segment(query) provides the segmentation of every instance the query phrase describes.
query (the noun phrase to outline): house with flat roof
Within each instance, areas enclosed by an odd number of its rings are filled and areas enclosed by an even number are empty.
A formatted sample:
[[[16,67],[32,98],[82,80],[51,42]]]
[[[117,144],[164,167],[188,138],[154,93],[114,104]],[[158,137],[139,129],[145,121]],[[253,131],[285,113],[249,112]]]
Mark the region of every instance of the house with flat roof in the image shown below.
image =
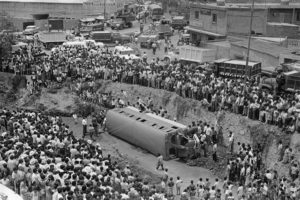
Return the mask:
[[[186,28],[191,34],[191,40],[195,43],[207,42],[207,41],[224,39],[227,35],[242,36],[248,36],[250,31],[251,7],[251,1],[236,1],[230,0],[229,2],[222,0],[218,0],[214,3],[192,3],[190,11],[190,24]],[[300,1],[289,2],[289,0],[274,1],[270,2],[268,1],[256,0],[253,10],[253,17],[252,34],[258,36],[284,37],[293,38],[299,38],[300,12]]]

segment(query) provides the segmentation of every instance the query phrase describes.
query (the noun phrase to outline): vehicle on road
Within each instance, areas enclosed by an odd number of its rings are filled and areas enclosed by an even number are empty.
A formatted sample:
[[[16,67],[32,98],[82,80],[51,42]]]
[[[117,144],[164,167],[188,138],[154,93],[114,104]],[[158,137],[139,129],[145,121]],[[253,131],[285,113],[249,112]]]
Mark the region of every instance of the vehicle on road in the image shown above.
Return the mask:
[[[156,4],[152,4],[148,6],[148,10],[149,10],[150,17],[153,21],[157,21],[161,20],[164,14],[162,7]]]
[[[196,63],[198,64],[210,62],[214,61],[216,57],[216,51],[213,49],[211,49],[199,48],[187,45],[182,45],[184,46],[180,46],[177,52],[175,51],[171,52],[163,58],[165,59],[163,60],[169,61],[173,61],[176,59],[181,62],[188,63]]]
[[[190,34],[182,34],[180,38],[179,39],[178,44],[177,42],[177,46],[188,45],[189,45],[190,41]]]
[[[278,70],[277,73],[276,77],[267,77],[265,76],[261,78],[260,84],[260,88],[264,90],[273,91],[276,93],[289,92],[293,92],[300,91],[300,72],[295,70],[287,72],[281,71],[283,70]]]
[[[186,25],[187,27],[188,23],[184,16],[174,16],[172,19],[171,26],[173,29],[178,30],[183,30]]]
[[[23,32],[24,35],[33,35],[39,32],[39,27],[32,25],[31,26],[27,26],[25,30]]]
[[[261,76],[261,62],[256,62],[252,61],[248,62],[248,66],[246,66],[246,61],[244,60],[238,60],[224,59],[221,59],[214,61],[214,71],[217,76],[220,76],[233,79],[243,78],[247,78],[249,79],[254,78],[258,76]]]
[[[60,45],[67,41],[68,34],[65,32],[41,32],[37,34],[37,37],[39,41],[40,42],[44,45],[46,49],[51,49],[56,45]]]
[[[114,49],[114,55],[119,56],[117,57],[123,58],[127,60],[129,59],[134,60],[140,59],[140,57],[136,55],[134,49],[130,48],[131,47],[121,46],[116,46]]]
[[[153,42],[156,42],[158,40],[158,36],[157,34],[151,35],[153,34],[145,35],[147,34],[143,34],[139,36],[138,39],[139,44],[140,42],[140,47],[142,48],[146,48],[148,49],[152,47]]]
[[[171,20],[165,19],[161,19],[156,25],[156,29],[158,33],[160,39],[166,39],[164,38],[169,37],[173,35],[173,30],[171,26]]]
[[[62,45],[65,47],[74,47],[87,48],[87,46],[86,42],[82,41],[67,41],[69,42],[64,42]]]
[[[95,40],[96,42],[113,43],[117,43],[115,42],[122,43],[128,43],[132,40],[131,39],[129,35],[122,34],[118,32],[102,31],[94,31],[96,32],[91,32],[89,36],[89,39]]]
[[[119,14],[115,19],[111,20],[110,25],[111,29],[121,30],[125,28],[131,28],[133,25],[133,21],[135,20],[136,16],[131,13],[127,13],[123,14]]]

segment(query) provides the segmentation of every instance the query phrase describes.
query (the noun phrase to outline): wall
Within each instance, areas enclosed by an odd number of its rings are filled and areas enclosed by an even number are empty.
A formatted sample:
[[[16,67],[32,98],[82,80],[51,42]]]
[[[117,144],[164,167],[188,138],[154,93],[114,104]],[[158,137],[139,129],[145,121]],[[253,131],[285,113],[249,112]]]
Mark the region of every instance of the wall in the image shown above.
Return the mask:
[[[47,14],[59,16],[65,16],[74,18],[81,17],[86,10],[86,9],[87,8],[83,9],[82,4],[71,4],[39,3],[32,3],[12,2],[0,2],[0,12],[4,12],[10,16],[10,17],[19,18],[33,19],[32,13],[33,14]]]
[[[198,28],[207,31],[224,35],[226,35],[227,31],[226,24],[227,17],[226,19],[226,10],[221,9],[217,9],[216,7],[212,8],[191,8],[190,17],[190,25],[196,28]],[[216,23],[213,23],[212,18],[213,13],[217,15],[217,19]],[[199,19],[195,18],[195,11],[199,11]]]
[[[226,58],[230,58],[230,44],[227,44],[227,42],[208,42],[210,43],[206,43],[204,47],[210,49],[215,49],[216,51],[216,59]]]
[[[299,26],[292,25],[290,26],[287,25],[273,24],[268,23],[267,26],[267,33],[266,35],[270,37],[282,37],[295,38],[299,38],[298,34],[299,30]]]
[[[65,4],[61,3],[57,4],[58,3],[41,3],[7,2],[0,2],[0,12],[6,12],[10,17],[32,19],[34,14],[49,14],[54,17],[62,17],[79,19],[85,17],[89,15],[98,15],[104,11],[104,0],[91,0],[86,3],[82,4],[73,4],[69,3]],[[122,8],[124,4],[124,1],[120,0],[115,1],[111,0],[107,0],[106,7],[106,13],[114,12],[118,9]]]
[[[274,66],[272,67],[280,65],[279,64],[279,58],[265,53],[253,50],[251,50],[249,56],[251,61],[257,61],[262,63],[262,68],[267,67]],[[244,56],[244,58],[246,58],[247,52],[247,48],[242,47],[232,44],[231,43],[230,56],[231,58],[235,58],[236,55],[240,56]]]
[[[250,10],[240,9],[235,9],[237,8],[233,9],[228,9],[227,14],[227,26],[228,34],[247,35],[249,34],[249,30],[250,22],[251,15]],[[265,10],[255,10],[253,15],[253,19],[252,30],[256,33],[260,33],[264,34],[266,33],[267,13]]]

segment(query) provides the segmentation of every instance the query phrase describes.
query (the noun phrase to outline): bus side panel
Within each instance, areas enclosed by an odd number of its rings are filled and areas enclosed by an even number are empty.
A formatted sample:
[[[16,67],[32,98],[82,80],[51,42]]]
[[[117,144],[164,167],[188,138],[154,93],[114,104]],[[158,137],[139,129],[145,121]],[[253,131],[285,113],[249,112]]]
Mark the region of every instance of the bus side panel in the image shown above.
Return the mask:
[[[135,119],[120,113],[114,110],[110,110],[107,114],[107,124],[108,132],[111,134],[128,142],[144,149],[155,155],[159,154],[163,155],[164,159],[169,159],[166,150],[166,137],[167,133],[151,127],[148,125]]]

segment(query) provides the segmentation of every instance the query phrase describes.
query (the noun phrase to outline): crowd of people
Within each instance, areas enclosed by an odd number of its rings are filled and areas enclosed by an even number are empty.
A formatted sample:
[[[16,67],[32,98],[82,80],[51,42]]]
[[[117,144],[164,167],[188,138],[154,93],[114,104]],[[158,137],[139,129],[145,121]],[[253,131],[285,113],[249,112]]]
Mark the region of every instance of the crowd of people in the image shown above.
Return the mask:
[[[175,195],[173,190],[184,199],[236,199],[232,188],[234,184],[239,184],[237,192],[238,199],[299,199],[299,184],[297,183],[299,171],[299,164],[292,155],[290,148],[278,145],[279,161],[290,165],[290,177],[279,178],[276,170],[262,171],[261,148],[254,149],[248,144],[237,144],[238,148],[235,158],[228,161],[226,178],[222,181],[216,180],[214,184],[209,181],[200,179],[197,183],[191,182],[188,188],[181,192],[180,187],[182,180],[178,177],[168,177],[167,169],[159,187],[153,186],[134,175],[128,167],[122,169],[111,160],[110,156],[104,156],[100,147],[80,139],[76,139],[65,124],[59,118],[46,116],[39,113],[20,111],[11,111],[3,110],[2,117],[6,122],[4,132],[1,137],[1,183],[12,188],[26,199],[29,192],[33,200],[52,199],[134,199],[141,196],[145,199],[161,199]],[[234,80],[207,74],[199,67],[184,65],[176,61],[168,63],[157,58],[150,61],[145,53],[141,59],[133,60],[126,60],[114,55],[114,52],[106,48],[88,47],[89,48],[60,46],[53,49],[49,55],[40,55],[40,49],[23,49],[14,54],[12,58],[4,60],[1,71],[11,72],[22,75],[31,75],[32,79],[31,87],[37,90],[41,87],[48,87],[54,83],[60,84],[68,80],[76,83],[74,89],[80,98],[93,103],[108,104],[112,107],[129,105],[123,99],[111,98],[106,94],[98,94],[95,88],[96,81],[100,79],[161,89],[174,92],[183,97],[198,100],[209,110],[213,112],[224,110],[246,116],[251,119],[278,126],[287,133],[298,131],[300,93],[276,95],[259,89],[259,81],[255,79],[244,81],[238,79]],[[223,136],[219,126],[200,122],[191,127],[196,127],[195,132],[189,132],[191,136],[199,140],[199,154],[207,155],[208,144],[212,146],[213,159],[217,162],[216,147],[223,143]],[[138,99],[136,105],[141,110],[152,110],[152,99],[148,99],[146,103]],[[233,154],[234,138],[234,133],[229,133],[229,152]],[[170,118],[164,109],[160,108],[157,113],[164,117]]]
[[[94,84],[95,80],[101,79],[114,81],[122,83],[134,84],[172,91],[185,98],[190,98],[198,100],[212,112],[224,109],[234,113],[246,116],[251,119],[278,126],[288,133],[292,133],[299,130],[299,118],[298,113],[300,106],[299,102],[300,98],[300,93],[290,94],[275,95],[271,92],[263,91],[259,88],[259,83],[258,79],[247,80],[247,82],[238,79],[234,80],[220,77],[216,77],[212,74],[208,75],[199,67],[195,67],[188,65],[183,65],[176,61],[169,63],[164,62],[158,58],[150,61],[147,58],[147,54],[142,55],[143,59],[131,60],[126,60],[114,55],[114,51],[107,49],[96,48],[66,47],[61,46],[54,49],[50,55],[34,57],[28,55],[28,50],[23,50],[14,55],[10,60],[4,62],[2,71],[8,70],[18,74],[32,74],[33,82],[39,85],[47,85],[54,81],[60,83],[65,81],[70,77],[79,84],[88,81]],[[86,91],[83,98],[93,99],[96,91]]]
[[[0,168],[0,183],[14,190],[25,200],[91,200],[138,199],[165,200],[177,198],[183,200],[195,199],[206,200],[237,199],[241,200],[274,199],[299,199],[299,185],[296,181],[298,174],[291,170],[292,179],[284,177],[280,178],[275,170],[268,170],[261,174],[261,158],[249,145],[239,144],[238,158],[228,161],[227,175],[222,182],[217,179],[213,181],[208,179],[201,178],[197,181],[191,180],[187,188],[181,188],[184,180],[179,177],[169,177],[168,170],[164,165],[161,156],[159,166],[164,172],[161,178],[161,184],[152,185],[146,179],[134,173],[130,166],[120,167],[109,154],[105,154],[98,143],[94,143],[90,140],[84,140],[75,137],[69,126],[65,124],[60,117],[48,116],[33,111],[3,109],[1,113]],[[239,186],[236,193],[233,189],[237,181]]]

